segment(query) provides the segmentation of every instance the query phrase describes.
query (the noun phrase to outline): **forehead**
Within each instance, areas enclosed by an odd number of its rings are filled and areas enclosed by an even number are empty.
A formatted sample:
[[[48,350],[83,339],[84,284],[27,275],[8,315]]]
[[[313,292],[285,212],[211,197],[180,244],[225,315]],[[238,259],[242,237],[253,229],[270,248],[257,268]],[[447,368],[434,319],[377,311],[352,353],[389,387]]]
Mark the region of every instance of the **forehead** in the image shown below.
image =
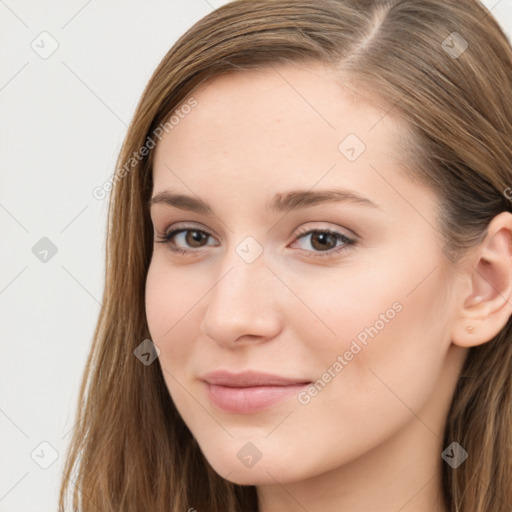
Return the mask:
[[[198,103],[193,109],[189,109],[157,145],[153,168],[155,184],[179,184],[178,176],[185,177],[194,188],[205,182],[221,187],[233,187],[235,181],[244,183],[247,191],[257,187],[281,187],[291,184],[310,188],[321,180],[326,185],[333,182],[339,184],[340,175],[349,181],[368,174],[369,164],[397,166],[403,129],[386,111],[367,101],[363,101],[352,91],[341,87],[334,71],[321,65],[280,65],[264,69],[232,73],[214,78],[194,91],[190,96]]]

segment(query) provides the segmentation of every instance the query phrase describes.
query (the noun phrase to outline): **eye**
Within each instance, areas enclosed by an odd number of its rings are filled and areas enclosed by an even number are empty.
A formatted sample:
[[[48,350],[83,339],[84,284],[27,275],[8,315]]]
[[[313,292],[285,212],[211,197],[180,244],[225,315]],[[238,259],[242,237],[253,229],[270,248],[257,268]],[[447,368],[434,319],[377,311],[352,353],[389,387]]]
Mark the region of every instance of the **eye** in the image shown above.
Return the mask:
[[[330,257],[340,252],[354,247],[358,243],[354,239],[349,237],[342,233],[328,229],[316,229],[312,230],[304,230],[297,233],[297,241],[310,240],[304,245],[313,247],[314,251],[305,250],[314,254],[308,254],[308,256],[315,257]]]
[[[309,240],[306,244],[302,243],[301,249],[305,250],[309,257],[331,257],[335,254],[354,247],[357,242],[344,234],[330,229],[315,229],[311,230],[303,230],[296,233],[294,243]],[[157,234],[158,238],[157,243],[162,243],[167,244],[172,252],[185,255],[199,252],[197,249],[211,245],[217,245],[207,243],[210,238],[213,238],[211,234],[203,230],[195,228],[190,227],[181,227],[168,231],[163,234]],[[304,249],[304,245],[310,245],[314,250]]]
[[[182,254],[197,252],[193,250],[198,248],[205,247],[204,242],[211,238],[211,235],[205,231],[195,228],[190,227],[188,228],[180,228],[168,231],[162,235],[158,235],[159,240],[155,241],[158,243],[168,244],[171,251]],[[176,247],[176,241],[187,244],[193,248],[192,250]]]

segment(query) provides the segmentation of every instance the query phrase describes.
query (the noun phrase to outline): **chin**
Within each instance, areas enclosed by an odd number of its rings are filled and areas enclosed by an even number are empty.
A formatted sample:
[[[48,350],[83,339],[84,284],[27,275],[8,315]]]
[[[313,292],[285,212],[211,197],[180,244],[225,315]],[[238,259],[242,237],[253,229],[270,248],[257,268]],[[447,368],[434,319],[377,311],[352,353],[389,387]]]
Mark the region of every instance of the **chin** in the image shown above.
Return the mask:
[[[290,483],[304,478],[307,476],[300,473],[300,468],[295,464],[290,464],[283,460],[283,457],[267,456],[262,455],[260,459],[256,461],[249,458],[245,459],[246,453],[250,453],[250,447],[246,447],[244,451],[237,449],[233,458],[233,452],[210,454],[206,457],[208,462],[215,472],[225,479],[235,484],[242,485],[276,485],[276,481],[280,483]]]

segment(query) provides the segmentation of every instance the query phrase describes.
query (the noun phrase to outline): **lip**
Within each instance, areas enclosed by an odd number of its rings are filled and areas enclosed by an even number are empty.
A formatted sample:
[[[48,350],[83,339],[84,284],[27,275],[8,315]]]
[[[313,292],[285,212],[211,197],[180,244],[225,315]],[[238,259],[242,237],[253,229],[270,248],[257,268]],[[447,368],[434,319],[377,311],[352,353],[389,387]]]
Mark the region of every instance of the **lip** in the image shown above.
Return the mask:
[[[223,370],[219,370],[206,374],[201,378],[205,383],[210,401],[217,407],[224,411],[237,414],[251,414],[270,407],[298,393],[312,382],[304,379],[290,378],[277,375],[250,370],[239,373],[233,373]]]

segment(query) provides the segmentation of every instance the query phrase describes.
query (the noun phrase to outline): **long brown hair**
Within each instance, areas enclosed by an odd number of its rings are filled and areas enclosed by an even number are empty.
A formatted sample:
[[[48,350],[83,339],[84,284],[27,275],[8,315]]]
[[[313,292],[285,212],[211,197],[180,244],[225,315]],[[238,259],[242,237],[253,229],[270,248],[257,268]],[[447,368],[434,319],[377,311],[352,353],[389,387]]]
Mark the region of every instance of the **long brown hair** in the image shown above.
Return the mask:
[[[141,151],[164,125],[166,132],[173,127],[168,117],[177,115],[199,85],[220,74],[274,66],[281,63],[325,63],[338,72],[341,81],[352,83],[385,106],[389,113],[402,119],[410,132],[403,148],[408,149],[407,169],[411,177],[431,187],[440,197],[439,235],[449,261],[455,264],[464,251],[480,242],[492,217],[511,208],[503,193],[512,183],[512,51],[508,40],[490,13],[477,0],[237,0],[219,8],[197,22],[170,49],[153,74],[139,102],[119,156],[110,200],[106,258],[106,278],[101,310],[83,380],[75,426],[66,461],[60,496],[60,511],[64,511],[71,495],[72,510],[87,512],[181,512],[193,509],[215,512],[246,512],[258,509],[256,488],[229,483],[213,471],[175,408],[165,384],[159,362],[145,366],[133,355],[137,345],[150,337],[145,314],[145,280],[152,253],[153,231],[147,205],[152,189],[152,152]],[[455,470],[441,460],[444,501],[449,512],[495,512],[512,510],[512,330],[510,320],[500,333],[487,343],[470,349],[453,397],[445,432],[444,447],[456,440],[469,454],[469,458]]]

